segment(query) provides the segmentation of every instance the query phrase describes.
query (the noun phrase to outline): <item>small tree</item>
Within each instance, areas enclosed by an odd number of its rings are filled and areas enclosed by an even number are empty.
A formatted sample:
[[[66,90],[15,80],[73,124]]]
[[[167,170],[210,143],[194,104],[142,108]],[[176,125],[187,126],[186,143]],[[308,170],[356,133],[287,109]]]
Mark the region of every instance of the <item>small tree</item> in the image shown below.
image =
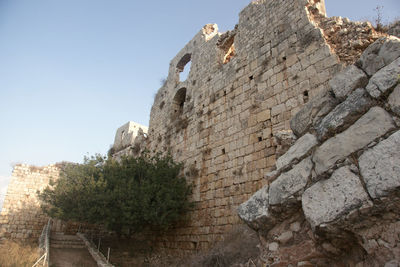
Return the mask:
[[[120,162],[100,156],[85,159],[84,164],[68,165],[62,170],[58,181],[51,187],[47,187],[39,196],[43,203],[42,208],[47,215],[65,220],[70,220],[104,225],[109,229],[121,234],[141,231],[145,228],[167,229],[182,218],[183,214],[191,208],[193,204],[188,200],[191,190],[191,186],[187,184],[185,179],[179,175],[182,165],[174,162],[170,155],[164,156],[158,155],[150,156],[146,153],[138,157],[123,157]]]

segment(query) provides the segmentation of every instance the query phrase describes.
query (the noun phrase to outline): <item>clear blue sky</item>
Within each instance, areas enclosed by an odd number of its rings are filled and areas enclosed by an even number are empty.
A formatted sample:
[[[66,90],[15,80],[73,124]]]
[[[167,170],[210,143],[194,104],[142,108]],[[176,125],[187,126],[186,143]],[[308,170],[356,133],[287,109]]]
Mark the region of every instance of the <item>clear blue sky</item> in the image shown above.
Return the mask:
[[[148,125],[150,111],[154,95],[160,86],[160,80],[167,76],[169,62],[184,45],[207,23],[217,23],[221,31],[231,30],[238,21],[238,14],[251,0],[183,1],[84,0],[0,0],[0,177],[0,186],[6,184],[11,173],[13,163],[22,163],[45,165],[63,160],[80,162],[85,154],[106,153],[113,140],[116,129],[129,120]],[[378,5],[383,6],[384,19],[389,20],[400,14],[400,0],[354,0],[348,1],[326,0],[328,16],[345,16],[355,20],[375,17],[374,8]]]

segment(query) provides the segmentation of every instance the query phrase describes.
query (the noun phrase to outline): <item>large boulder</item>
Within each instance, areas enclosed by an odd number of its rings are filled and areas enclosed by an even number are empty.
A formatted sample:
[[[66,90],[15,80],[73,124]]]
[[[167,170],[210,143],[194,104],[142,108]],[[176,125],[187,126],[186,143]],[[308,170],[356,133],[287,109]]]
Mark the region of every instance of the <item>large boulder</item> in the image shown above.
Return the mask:
[[[359,177],[350,171],[350,167],[346,166],[335,171],[329,179],[318,182],[307,189],[302,196],[302,205],[305,216],[312,226],[313,227],[332,222],[356,209],[360,208],[368,203],[369,206],[369,199],[368,195],[365,191]]]
[[[399,116],[400,116],[400,83],[399,86],[398,84],[390,95],[388,99],[388,102],[390,106],[391,110]]]
[[[399,57],[387,66],[381,69],[373,75],[369,81],[368,86],[367,84],[366,89],[370,95],[376,98],[380,97],[381,95],[385,93],[390,89],[398,84],[400,80],[400,57]]]
[[[274,181],[270,184],[269,191],[269,205],[277,205],[284,206],[287,204],[292,204],[293,202],[297,202],[297,197],[301,196],[301,194],[306,186],[312,170],[313,164],[309,156],[308,157],[295,166],[290,171],[283,173]]]
[[[329,84],[336,98],[342,100],[346,98],[353,90],[357,88],[363,87],[368,83],[368,79],[364,72],[355,66],[351,65],[345,69],[332,78],[329,82]]]
[[[360,156],[359,160],[360,172],[365,181],[367,189],[372,198],[377,198],[384,197],[400,187],[400,131],[397,131],[388,138],[382,141],[372,148],[366,151]]]
[[[382,136],[396,127],[391,116],[383,109],[379,107],[373,107],[350,127],[345,131],[327,140],[319,147],[315,151],[313,158],[315,165],[315,170],[317,174],[321,174],[329,169],[339,160],[345,159],[348,155],[361,149],[369,144],[376,139]]]
[[[252,195],[250,199],[243,203],[239,206],[237,211],[240,218],[244,221],[252,228],[256,230],[263,229],[268,228],[266,229],[272,228],[275,224],[275,219],[271,215],[269,209],[269,193],[268,195],[269,187],[265,186],[262,188],[253,195]]]
[[[335,133],[343,129],[347,126],[352,123],[357,119],[372,106],[376,102],[371,99],[366,91],[362,88],[358,88],[343,102],[337,106],[326,116],[322,120],[315,128],[317,133],[318,139],[323,140],[331,133]]]
[[[303,158],[310,150],[318,144],[318,142],[315,136],[311,134],[307,133],[296,141],[289,149],[285,154],[278,158],[277,163],[276,161],[276,166],[278,170],[287,166],[294,160]]]
[[[384,37],[379,39],[369,46],[363,53],[358,63],[365,72],[370,76],[374,74],[379,70],[385,66],[389,64],[394,60],[400,56],[400,39],[396,37],[392,36]]]
[[[332,92],[326,89],[324,89],[319,93],[311,100],[306,104],[305,104],[301,110],[294,115],[290,122],[290,126],[292,130],[296,136],[301,136],[306,133],[311,126],[315,123],[319,121],[322,117],[329,113],[336,105],[338,101],[334,97]]]

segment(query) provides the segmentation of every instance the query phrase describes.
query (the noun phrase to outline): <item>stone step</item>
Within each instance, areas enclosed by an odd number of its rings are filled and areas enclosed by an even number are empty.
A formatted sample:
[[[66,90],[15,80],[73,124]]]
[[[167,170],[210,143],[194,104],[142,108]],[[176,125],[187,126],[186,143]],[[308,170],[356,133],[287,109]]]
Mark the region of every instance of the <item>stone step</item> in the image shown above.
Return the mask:
[[[77,249],[85,248],[85,245],[83,244],[57,244],[51,243],[50,246],[52,248],[79,248]]]
[[[83,242],[79,237],[75,235],[70,235],[56,234],[52,233],[50,240],[50,246],[54,248],[84,248],[85,246]]]

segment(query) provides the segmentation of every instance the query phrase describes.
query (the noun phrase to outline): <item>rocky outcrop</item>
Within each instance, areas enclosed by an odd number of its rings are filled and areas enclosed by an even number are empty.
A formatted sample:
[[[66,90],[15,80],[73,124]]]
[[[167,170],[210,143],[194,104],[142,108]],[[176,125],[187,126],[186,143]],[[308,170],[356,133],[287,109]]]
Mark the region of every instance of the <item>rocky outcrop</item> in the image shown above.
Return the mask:
[[[390,266],[399,262],[400,228],[396,227],[400,222],[400,51],[400,39],[390,36],[378,40],[365,51],[356,65],[349,66],[331,80],[328,87],[295,115],[291,122],[292,131],[297,135],[297,140],[277,161],[275,171],[267,175],[269,184],[258,192],[265,192],[263,201],[259,201],[258,210],[268,210],[263,216],[264,225],[258,224],[258,229],[265,230],[261,234],[265,241],[265,253],[270,259],[271,266],[282,266],[286,264],[303,264],[301,260],[307,259],[305,264],[329,265],[334,266],[341,264],[363,266]],[[252,224],[251,206],[249,201],[242,204],[238,211],[241,218],[250,225]],[[301,225],[299,232],[307,232],[308,236],[302,236],[289,229],[289,223]],[[308,249],[300,249],[300,244],[311,244]],[[289,251],[293,254],[291,259],[283,255]]]

